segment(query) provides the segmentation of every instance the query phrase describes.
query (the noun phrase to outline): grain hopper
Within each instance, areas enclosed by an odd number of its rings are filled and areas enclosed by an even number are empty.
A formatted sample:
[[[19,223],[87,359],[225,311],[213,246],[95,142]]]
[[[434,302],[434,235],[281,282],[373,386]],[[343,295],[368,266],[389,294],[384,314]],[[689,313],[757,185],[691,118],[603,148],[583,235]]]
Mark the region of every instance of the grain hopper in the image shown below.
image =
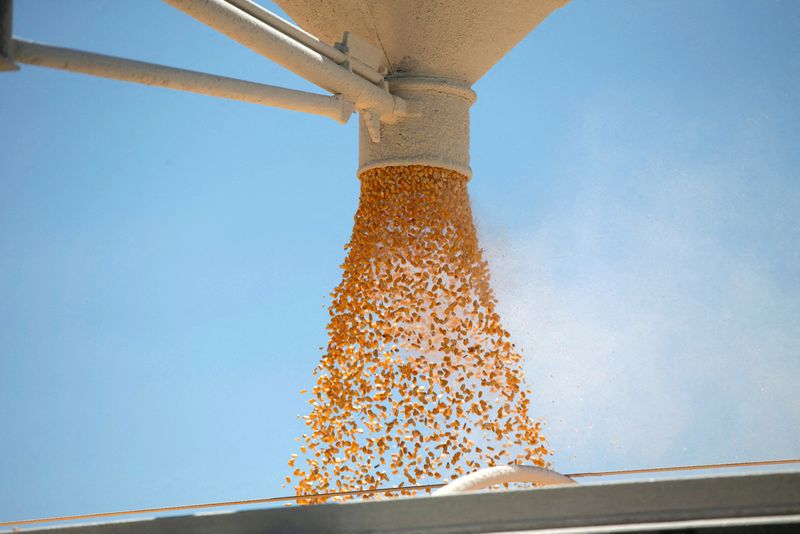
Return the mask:
[[[324,89],[331,95],[310,93],[180,69],[25,41],[11,37],[12,0],[0,0],[2,28],[0,35],[0,69],[14,70],[17,64],[37,65],[313,113],[345,122],[354,110],[360,116],[359,171],[390,165],[422,164],[449,169],[469,176],[469,108],[476,96],[470,87],[544,19],[568,0],[516,0],[489,2],[474,0],[411,0],[400,2],[377,0],[277,0],[277,4],[300,25],[292,24],[249,0],[166,0],[168,3]]]

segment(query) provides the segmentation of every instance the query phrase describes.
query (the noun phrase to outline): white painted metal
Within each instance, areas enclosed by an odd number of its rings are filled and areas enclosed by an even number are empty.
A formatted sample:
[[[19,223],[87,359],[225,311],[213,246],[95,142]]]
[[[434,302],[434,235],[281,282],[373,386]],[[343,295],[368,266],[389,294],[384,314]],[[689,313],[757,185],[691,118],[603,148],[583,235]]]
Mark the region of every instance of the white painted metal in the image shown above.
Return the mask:
[[[249,14],[223,0],[164,0],[175,7],[221,32],[254,51],[272,60],[332,93],[340,94],[353,102],[356,110],[376,114],[383,123],[395,123],[405,110],[405,102],[382,88],[351,72],[327,57],[311,49]]]
[[[229,99],[305,112],[325,116],[342,123],[346,122],[353,110],[351,104],[339,95],[330,96],[299,91],[230,78],[88,52],[52,46],[15,39],[12,46],[14,59],[20,63],[54,68],[114,79],[192,92]]]
[[[390,91],[407,102],[406,116],[392,124],[378,124],[365,113],[361,114],[359,142],[359,172],[390,165],[425,165],[446,168],[470,177],[469,154],[470,150],[469,109],[475,95],[469,88],[512,48],[551,13],[565,4],[566,0],[275,0],[278,5],[303,28],[323,40],[338,39],[345,30],[365,39],[384,52],[389,68],[388,80]]]
[[[475,100],[475,94],[467,84],[440,78],[397,75],[388,78],[390,91],[404,99],[407,107],[406,116],[396,124],[380,126],[380,142],[376,142],[364,115],[361,117],[359,137],[359,174],[370,169],[389,166],[412,165],[424,165],[449,169],[470,177],[472,173],[469,165],[470,151],[469,108]]]
[[[433,496],[438,497],[485,489],[495,485],[510,483],[532,483],[538,486],[551,486],[578,485],[575,481],[567,476],[548,469],[525,465],[508,465],[485,468],[458,478],[433,493]]]
[[[381,83],[385,76],[357,58],[348,55],[336,48],[322,41],[313,35],[259,5],[251,0],[225,0],[268,25],[315,51],[341,65],[348,63],[353,72],[374,83]]]
[[[405,0],[399,3],[374,0],[276,0],[286,12],[315,34],[292,24],[250,0],[164,0],[170,4],[334,94],[330,97],[106,56],[34,44],[21,44],[19,61],[286,108],[325,115],[344,123],[353,109],[361,114],[359,172],[382,166],[420,164],[451,169],[469,177],[469,108],[476,97],[469,87],[525,35],[567,0]],[[11,0],[0,0],[0,67],[14,69],[13,54],[9,53]],[[323,41],[340,38],[344,41],[335,47]]]
[[[274,0],[294,22],[323,41],[333,42],[349,31],[369,41],[384,51],[393,74],[401,73],[450,78],[473,84],[529,33],[553,12],[567,3],[567,0]]]
[[[370,42],[348,31],[344,32],[341,42],[336,42],[336,48],[347,54],[349,58],[356,59],[364,63],[371,68],[383,73],[384,75],[388,73],[389,65],[383,50]],[[383,85],[383,76],[381,82]]]

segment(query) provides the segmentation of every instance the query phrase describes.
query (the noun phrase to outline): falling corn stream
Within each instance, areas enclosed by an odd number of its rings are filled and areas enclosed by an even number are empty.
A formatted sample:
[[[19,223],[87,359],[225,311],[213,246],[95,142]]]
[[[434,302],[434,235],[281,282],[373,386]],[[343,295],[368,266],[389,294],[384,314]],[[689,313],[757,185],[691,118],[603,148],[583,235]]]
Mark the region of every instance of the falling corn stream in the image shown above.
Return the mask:
[[[425,166],[395,166],[362,172],[360,201],[340,283],[332,293],[327,349],[315,371],[315,386],[307,392],[312,409],[304,418],[308,432],[301,437],[299,454],[292,454],[287,482],[301,495],[431,483],[458,477],[482,467],[518,463],[546,466],[547,451],[539,423],[529,417],[530,395],[523,376],[521,358],[501,324],[490,283],[488,267],[479,249],[467,189],[467,177],[450,170]],[[303,503],[321,502],[319,498],[308,497]],[[401,488],[395,495],[415,493]]]

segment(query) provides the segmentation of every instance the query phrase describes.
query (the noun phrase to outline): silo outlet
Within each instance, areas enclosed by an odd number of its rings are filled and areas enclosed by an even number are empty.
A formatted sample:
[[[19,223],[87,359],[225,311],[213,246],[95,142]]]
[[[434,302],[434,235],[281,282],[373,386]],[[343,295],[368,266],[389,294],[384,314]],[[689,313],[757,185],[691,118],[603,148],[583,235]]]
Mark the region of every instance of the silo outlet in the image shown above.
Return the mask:
[[[406,101],[407,109],[403,117],[394,124],[381,124],[380,141],[376,143],[363,116],[360,121],[359,136],[359,175],[371,169],[390,166],[422,165],[453,170],[469,178],[471,174],[469,163],[469,144],[470,137],[469,110],[476,98],[475,92],[466,83],[451,79],[425,76],[395,75],[388,78],[390,91]]]

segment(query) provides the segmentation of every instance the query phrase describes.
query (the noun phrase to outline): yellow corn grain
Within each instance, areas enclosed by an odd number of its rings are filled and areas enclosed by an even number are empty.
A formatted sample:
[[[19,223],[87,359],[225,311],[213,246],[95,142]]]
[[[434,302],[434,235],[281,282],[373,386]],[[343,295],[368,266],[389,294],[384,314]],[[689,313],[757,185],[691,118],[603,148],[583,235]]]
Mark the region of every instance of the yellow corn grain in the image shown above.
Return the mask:
[[[547,452],[539,423],[529,418],[529,396],[520,364],[521,359],[500,322],[489,280],[489,273],[477,241],[465,177],[451,170],[425,166],[398,166],[370,170],[361,174],[361,195],[340,283],[331,294],[328,344],[315,373],[318,379],[311,393],[313,410],[304,420],[311,432],[303,437],[302,453],[313,448],[329,462],[306,458],[307,470],[294,469],[297,494],[308,495],[331,490],[344,491],[436,482],[455,477],[481,466],[525,462],[545,467]],[[320,502],[319,498],[309,497],[300,504]],[[402,489],[396,495],[410,495],[415,491]],[[381,464],[390,467],[390,473],[378,468]]]

